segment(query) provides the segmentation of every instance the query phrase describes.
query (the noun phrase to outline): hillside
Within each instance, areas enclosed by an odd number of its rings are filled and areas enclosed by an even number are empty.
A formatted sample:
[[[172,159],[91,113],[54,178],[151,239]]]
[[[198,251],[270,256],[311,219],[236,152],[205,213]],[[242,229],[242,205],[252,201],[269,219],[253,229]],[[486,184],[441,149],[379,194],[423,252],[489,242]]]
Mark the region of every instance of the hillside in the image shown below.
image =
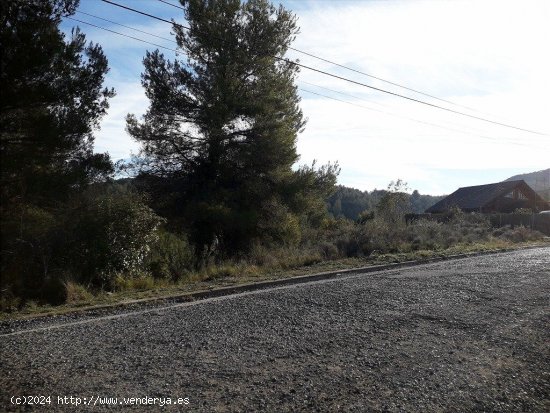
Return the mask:
[[[550,200],[550,168],[544,170],[528,173],[516,175],[506,179],[506,181],[519,180],[523,180],[537,192],[542,197],[547,200]]]

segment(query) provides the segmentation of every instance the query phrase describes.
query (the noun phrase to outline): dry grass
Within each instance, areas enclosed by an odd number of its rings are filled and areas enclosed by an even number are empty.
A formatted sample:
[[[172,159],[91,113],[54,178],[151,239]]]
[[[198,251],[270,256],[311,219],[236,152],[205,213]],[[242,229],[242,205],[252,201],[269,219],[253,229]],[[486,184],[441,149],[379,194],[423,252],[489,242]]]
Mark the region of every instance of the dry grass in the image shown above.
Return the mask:
[[[83,302],[88,302],[94,299],[94,295],[84,286],[76,283],[72,281],[65,282],[66,300],[66,304],[75,304]]]
[[[375,218],[363,224],[355,224],[349,221],[334,220],[316,230],[312,228],[303,242],[297,246],[269,247],[257,245],[245,256],[235,259],[212,263],[198,270],[189,270],[187,266],[175,266],[169,271],[153,271],[149,268],[126,274],[113,274],[110,292],[90,289],[73,281],[68,281],[61,285],[61,294],[65,299],[65,305],[54,307],[41,305],[33,301],[23,303],[16,297],[2,296],[2,318],[55,311],[68,311],[72,308],[116,303],[122,301],[146,299],[188,293],[239,284],[376,265],[449,256],[464,253],[495,250],[531,245],[543,242],[542,234],[521,227],[492,229],[484,216],[459,214],[447,223],[423,220],[409,224],[391,225]]]
[[[61,314],[81,309],[127,302],[162,298],[247,283],[294,277],[323,272],[338,271],[369,266],[449,256],[460,254],[532,246],[547,246],[549,241],[514,243],[498,238],[486,242],[458,244],[444,250],[423,250],[385,254],[375,253],[368,257],[349,257],[332,260],[312,260],[312,256],[305,256],[302,260],[298,259],[299,254],[293,251],[288,261],[284,263],[284,253],[279,251],[272,260],[262,266],[248,262],[228,263],[217,266],[210,266],[200,271],[187,274],[185,278],[175,283],[164,279],[158,280],[146,275],[127,278],[117,277],[118,288],[113,292],[99,292],[93,293],[83,286],[70,282],[66,283],[68,303],[59,306],[41,305],[33,301],[8,312],[0,313],[0,319],[10,319],[31,317],[44,314]]]

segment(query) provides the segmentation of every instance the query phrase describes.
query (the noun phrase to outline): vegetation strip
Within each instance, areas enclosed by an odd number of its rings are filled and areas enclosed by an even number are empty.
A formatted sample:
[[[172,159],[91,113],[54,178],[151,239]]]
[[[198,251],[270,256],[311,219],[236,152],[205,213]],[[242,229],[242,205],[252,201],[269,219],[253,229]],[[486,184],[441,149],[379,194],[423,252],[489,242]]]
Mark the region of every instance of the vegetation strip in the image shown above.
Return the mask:
[[[505,253],[517,250],[543,248],[547,245],[540,244],[515,248],[504,248],[495,250],[471,252],[446,256],[433,257],[388,264],[375,265],[316,273],[272,280],[266,280],[211,289],[149,298],[139,299],[110,304],[97,305],[45,313],[27,315],[2,321],[19,320],[28,320],[66,315],[73,315],[84,314],[89,312],[106,310],[110,311],[138,305],[159,304],[169,301],[180,303],[196,301],[277,287],[302,284],[310,282],[343,278],[349,275],[364,273],[370,273],[439,262],[486,255]]]

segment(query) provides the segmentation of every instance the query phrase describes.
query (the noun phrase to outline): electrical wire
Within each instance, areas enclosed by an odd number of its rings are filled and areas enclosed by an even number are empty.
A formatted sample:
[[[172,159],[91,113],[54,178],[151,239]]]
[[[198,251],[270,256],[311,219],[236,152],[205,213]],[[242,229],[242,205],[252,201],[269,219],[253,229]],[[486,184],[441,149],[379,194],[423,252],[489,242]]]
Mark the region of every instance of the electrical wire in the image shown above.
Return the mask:
[[[391,81],[370,74],[356,69],[330,60],[313,54],[293,47],[289,46],[289,50],[293,51],[333,65],[377,80],[403,89],[411,91],[415,93],[459,107],[475,112],[482,113],[482,112],[467,106],[463,105],[444,99],[438,97]],[[164,0],[157,0],[161,2],[180,9],[185,10],[183,7],[177,6]]]
[[[484,138],[495,139],[485,135],[481,135],[476,132],[454,129],[444,126],[416,119],[386,111],[378,110],[369,107],[368,109],[399,118],[448,130],[472,135]],[[133,30],[168,41],[177,45],[177,42],[172,39],[163,37],[129,26],[85,12],[78,11],[78,13],[83,14],[98,19]],[[313,83],[301,80],[299,82],[335,93],[345,96],[360,100],[379,106],[388,108],[388,106],[376,102],[372,102],[352,94],[347,93],[329,88]],[[517,143],[516,141],[508,140],[508,142]],[[86,22],[78,20],[79,21],[86,24],[91,24]],[[310,93],[315,93],[307,90],[303,90]],[[96,26],[94,26],[100,28],[102,27]],[[349,101],[344,103],[350,103]],[[121,35],[125,34],[120,33]]]
[[[77,13],[82,14],[101,20],[132,30],[158,38],[167,41],[178,44],[177,43],[177,42],[172,39],[171,39],[153,34],[142,30],[113,21],[96,15],[85,12],[79,11],[77,9]]]
[[[502,139],[484,135],[477,134],[462,130],[458,129],[450,128],[445,126],[423,121],[416,119],[402,116],[369,107],[344,100],[322,94],[307,89],[301,88],[297,88],[300,90],[314,95],[346,104],[358,107],[363,109],[380,113],[390,116],[392,116],[400,118],[418,123],[443,129],[467,135],[475,136],[481,138],[492,141],[493,143],[502,144]],[[528,147],[532,147],[535,145],[529,145],[513,141],[508,141],[508,143],[519,146]]]
[[[158,1],[171,6],[182,10],[186,10],[183,7],[173,4],[165,0],[158,0]]]
[[[400,84],[387,80],[350,67],[312,54],[289,46],[289,49],[299,53],[336,66],[359,74],[366,76],[397,87],[437,100],[443,102],[475,112],[479,112],[478,110],[444,99],[435,96]]]
[[[295,66],[303,68],[331,77],[380,92],[411,101],[441,110],[481,121],[538,135],[550,136],[550,134],[536,131],[492,120],[469,114],[434,104],[387,90],[370,85],[351,79],[331,73],[281,57],[275,56],[270,56],[273,58]],[[108,0],[100,0],[106,3],[134,12],[162,21],[187,30],[191,28],[180,24],[130,7]]]
[[[451,128],[441,125],[416,119],[373,108],[325,95],[309,90],[300,87],[299,90],[325,98],[358,107],[390,116],[392,116],[418,123],[443,129],[460,133],[479,137],[500,143],[502,142],[502,138],[496,138],[484,135],[477,134],[462,130]],[[128,35],[112,30],[84,21],[75,18],[67,17],[69,19],[100,29],[119,35],[126,37],[145,43],[178,53],[178,50],[170,48]],[[299,82],[304,83],[331,91],[340,94],[349,96],[357,99],[364,100],[356,96],[317,85],[309,82],[299,81]],[[515,145],[532,147],[532,145],[527,145],[509,140],[508,142]]]
[[[168,50],[178,53],[178,51],[179,50],[170,48],[138,38],[122,33],[96,25],[92,23],[91,23],[67,16],[65,18],[85,24],[93,27],[113,33],[119,35],[139,41],[145,43],[150,44],[157,47]]]
[[[345,103],[348,103],[387,115],[411,121],[422,124],[433,126],[444,129],[489,139],[493,140],[504,141],[511,143],[517,144],[518,142],[512,139],[496,138],[480,134],[478,130],[470,131],[462,129],[456,129],[438,124],[429,122],[383,110],[377,109],[355,104],[352,102],[336,99]],[[329,91],[340,95],[349,97],[369,103],[369,104],[379,106],[387,109],[389,106],[377,102],[373,102],[358,96],[322,86],[317,84],[305,81],[299,79],[298,82]],[[332,99],[335,98],[307,90],[300,89],[307,92]],[[463,126],[454,124],[456,126]]]

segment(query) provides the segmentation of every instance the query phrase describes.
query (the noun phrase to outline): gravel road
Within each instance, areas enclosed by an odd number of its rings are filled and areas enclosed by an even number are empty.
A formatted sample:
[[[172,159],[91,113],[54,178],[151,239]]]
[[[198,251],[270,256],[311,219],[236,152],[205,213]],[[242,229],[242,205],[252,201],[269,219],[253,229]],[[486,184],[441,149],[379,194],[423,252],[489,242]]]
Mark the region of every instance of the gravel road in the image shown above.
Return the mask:
[[[549,412],[550,404],[550,247],[468,258],[280,288],[168,306],[147,308],[97,317],[87,315],[3,324],[0,337],[0,411],[82,411],[281,412],[314,411],[327,412]],[[13,405],[11,396],[50,395],[50,404],[41,405]],[[95,401],[95,406],[60,404],[57,396],[80,397],[80,403]],[[109,406],[101,403],[116,396],[118,403],[133,403],[123,397],[141,398],[132,405]],[[168,397],[180,405],[158,405]]]

